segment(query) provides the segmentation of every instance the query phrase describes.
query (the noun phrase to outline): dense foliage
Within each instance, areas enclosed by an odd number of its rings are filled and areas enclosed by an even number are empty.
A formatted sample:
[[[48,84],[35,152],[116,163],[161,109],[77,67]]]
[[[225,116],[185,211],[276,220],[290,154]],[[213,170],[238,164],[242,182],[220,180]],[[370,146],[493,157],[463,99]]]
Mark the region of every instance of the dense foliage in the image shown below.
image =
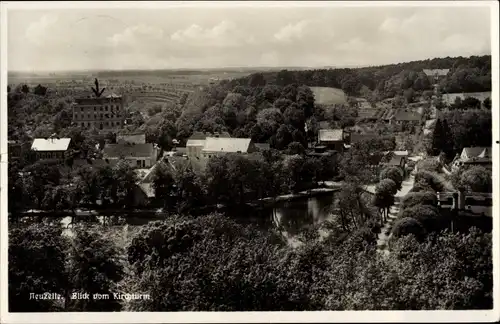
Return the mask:
[[[416,92],[422,92],[426,90],[432,90],[432,85],[423,71],[425,69],[450,69],[448,75],[438,83],[441,90],[448,93],[459,92],[470,92],[491,91],[491,56],[473,56],[469,58],[460,57],[452,58],[439,58],[381,66],[359,68],[327,69],[296,71],[283,70],[278,72],[257,73],[233,82],[236,84],[254,84],[258,78],[260,84],[272,84],[283,86],[295,83],[311,86],[331,87],[343,89],[348,95],[360,95],[365,87],[375,92],[378,99],[390,98],[399,95],[403,96],[410,89]]]

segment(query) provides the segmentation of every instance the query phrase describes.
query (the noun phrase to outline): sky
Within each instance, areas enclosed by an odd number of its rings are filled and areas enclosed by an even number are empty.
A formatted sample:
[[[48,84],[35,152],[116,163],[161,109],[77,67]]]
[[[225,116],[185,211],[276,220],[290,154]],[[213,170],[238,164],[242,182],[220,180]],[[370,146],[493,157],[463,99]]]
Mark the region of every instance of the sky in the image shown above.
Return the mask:
[[[45,71],[92,70],[217,68],[226,67],[292,67],[361,66],[394,63],[438,57],[480,55],[491,54],[490,27],[490,9],[486,7],[297,7],[203,7],[185,8],[115,9],[93,9],[9,10],[7,15],[8,71]]]

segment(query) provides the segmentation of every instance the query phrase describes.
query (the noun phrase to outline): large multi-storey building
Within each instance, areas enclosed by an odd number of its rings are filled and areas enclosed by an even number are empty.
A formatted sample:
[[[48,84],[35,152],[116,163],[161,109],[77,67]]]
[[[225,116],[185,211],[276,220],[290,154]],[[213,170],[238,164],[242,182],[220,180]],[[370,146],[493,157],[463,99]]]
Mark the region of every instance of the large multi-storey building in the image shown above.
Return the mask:
[[[123,97],[114,95],[104,97],[82,98],[75,99],[76,102],[73,107],[73,122],[78,126],[84,128],[90,128],[94,127],[99,130],[108,129],[118,129],[123,127],[125,118],[124,104]]]

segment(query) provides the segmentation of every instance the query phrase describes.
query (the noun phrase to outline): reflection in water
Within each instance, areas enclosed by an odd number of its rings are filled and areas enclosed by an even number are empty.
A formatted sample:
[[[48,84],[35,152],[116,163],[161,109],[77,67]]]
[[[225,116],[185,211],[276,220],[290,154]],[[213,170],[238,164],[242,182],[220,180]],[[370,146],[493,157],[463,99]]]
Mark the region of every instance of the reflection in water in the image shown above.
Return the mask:
[[[320,224],[330,216],[330,211],[335,198],[334,193],[326,193],[319,196],[308,198],[302,198],[287,202],[279,202],[274,207],[270,207],[259,211],[251,209],[229,212],[229,214],[237,218],[241,221],[248,221],[255,224],[260,224],[267,228],[272,227],[276,229],[284,235],[289,241],[293,241],[295,236],[299,234],[305,229],[312,225]],[[161,217],[156,218],[149,215],[146,217],[130,217],[126,218],[126,225],[119,222],[113,222],[113,225],[123,229],[124,233],[128,233],[129,229],[138,226],[143,225],[155,220],[161,219]],[[61,222],[64,227],[64,234],[69,236],[73,235],[72,225],[69,225],[72,217],[64,217]],[[103,224],[104,217],[98,215],[96,222]]]
[[[291,201],[278,204],[270,213],[274,225],[293,236],[298,234],[307,227],[314,224],[319,224],[329,217],[330,213],[330,209],[334,201],[334,193],[330,193],[326,195]]]

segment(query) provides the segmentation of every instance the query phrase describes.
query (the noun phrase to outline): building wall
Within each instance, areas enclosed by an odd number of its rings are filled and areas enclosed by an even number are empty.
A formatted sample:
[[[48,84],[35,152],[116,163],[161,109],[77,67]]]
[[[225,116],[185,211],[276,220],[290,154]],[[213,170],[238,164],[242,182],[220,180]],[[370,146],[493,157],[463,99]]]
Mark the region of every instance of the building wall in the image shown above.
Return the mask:
[[[150,168],[156,163],[156,159],[152,157],[125,157],[124,159],[132,168],[136,168],[140,169],[145,168]],[[105,158],[105,160],[109,161],[109,165],[115,166],[122,159],[118,158]]]
[[[186,146],[188,158],[201,158],[202,156],[202,152],[203,146],[198,146]]]
[[[73,122],[78,126],[84,128],[89,128],[94,127],[97,129],[114,129],[123,127],[125,118],[124,104],[122,98],[90,98],[86,99],[79,99],[73,107]]]
[[[64,157],[64,151],[38,151],[34,153],[37,160],[46,159],[63,159]]]
[[[338,152],[342,152],[344,148],[344,142],[342,141],[320,141],[319,144],[322,145],[326,146],[328,149],[332,149],[338,151]]]

